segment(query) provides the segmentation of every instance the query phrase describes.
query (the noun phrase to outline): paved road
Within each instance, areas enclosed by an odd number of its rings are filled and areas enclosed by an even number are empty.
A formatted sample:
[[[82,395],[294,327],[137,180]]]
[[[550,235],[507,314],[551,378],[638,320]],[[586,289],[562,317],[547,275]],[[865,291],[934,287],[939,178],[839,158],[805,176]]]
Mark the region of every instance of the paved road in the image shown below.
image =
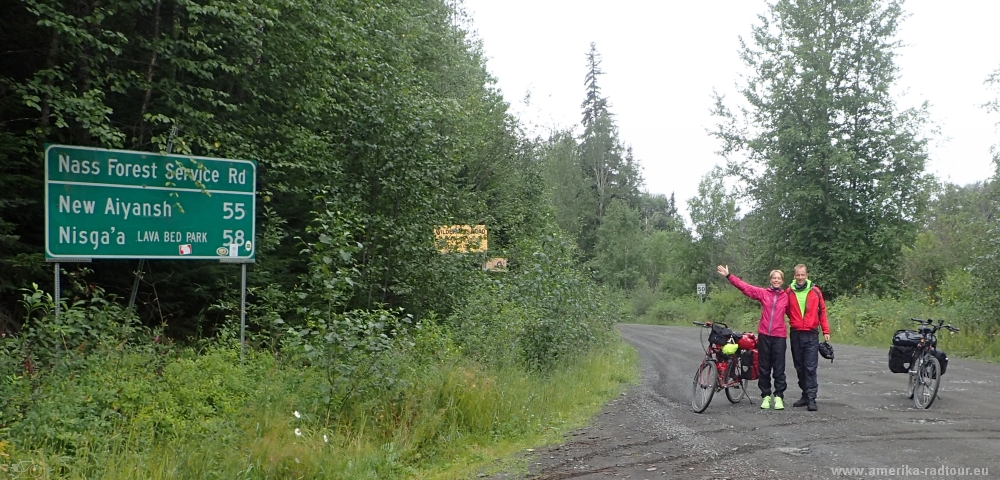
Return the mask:
[[[623,337],[638,349],[641,358],[642,382],[608,404],[588,427],[572,433],[565,444],[531,453],[529,478],[550,479],[766,478],[770,479],[853,478],[1000,478],[1000,365],[953,358],[941,383],[939,396],[929,410],[916,410],[906,395],[907,376],[888,372],[885,350],[835,344],[836,363],[820,359],[817,413],[789,405],[800,395],[790,355],[787,360],[789,404],[784,411],[760,410],[756,381],[750,390],[752,398],[733,405],[719,392],[703,414],[694,414],[690,406],[692,379],[703,354],[700,328],[620,325]],[[923,469],[953,468],[988,468],[989,477],[959,477]],[[894,475],[881,475],[867,468],[898,468]],[[849,475],[835,474],[832,468],[864,468]]]

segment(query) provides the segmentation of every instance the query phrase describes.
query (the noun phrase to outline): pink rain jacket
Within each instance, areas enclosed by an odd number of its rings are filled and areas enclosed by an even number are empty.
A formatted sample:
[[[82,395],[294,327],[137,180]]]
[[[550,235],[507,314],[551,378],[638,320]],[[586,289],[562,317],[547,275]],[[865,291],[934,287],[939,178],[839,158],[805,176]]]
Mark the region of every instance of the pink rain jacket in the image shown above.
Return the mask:
[[[787,334],[784,316],[787,309],[789,293],[786,289],[765,288],[749,285],[733,274],[729,274],[727,278],[731,284],[747,296],[760,302],[762,306],[762,310],[758,328],[759,333],[777,337],[786,338]]]

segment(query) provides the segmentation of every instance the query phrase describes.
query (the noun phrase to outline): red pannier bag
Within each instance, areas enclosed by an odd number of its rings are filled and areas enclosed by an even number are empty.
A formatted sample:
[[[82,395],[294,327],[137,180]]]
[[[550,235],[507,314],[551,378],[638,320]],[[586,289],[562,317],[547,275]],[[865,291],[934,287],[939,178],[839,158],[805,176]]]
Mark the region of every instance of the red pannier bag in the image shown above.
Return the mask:
[[[757,336],[750,332],[743,332],[736,342],[741,350],[755,350],[757,341]]]

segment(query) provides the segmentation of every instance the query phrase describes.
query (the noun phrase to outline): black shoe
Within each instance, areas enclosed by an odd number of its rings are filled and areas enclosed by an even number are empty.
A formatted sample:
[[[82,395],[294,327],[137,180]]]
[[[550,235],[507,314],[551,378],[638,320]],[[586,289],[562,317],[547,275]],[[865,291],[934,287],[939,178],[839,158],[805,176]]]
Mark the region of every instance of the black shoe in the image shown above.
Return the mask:
[[[809,401],[808,404],[808,408],[807,406],[808,411],[817,411],[818,409],[815,401]]]
[[[807,406],[809,402],[807,398],[803,397],[794,403],[793,402],[793,407],[800,407]]]

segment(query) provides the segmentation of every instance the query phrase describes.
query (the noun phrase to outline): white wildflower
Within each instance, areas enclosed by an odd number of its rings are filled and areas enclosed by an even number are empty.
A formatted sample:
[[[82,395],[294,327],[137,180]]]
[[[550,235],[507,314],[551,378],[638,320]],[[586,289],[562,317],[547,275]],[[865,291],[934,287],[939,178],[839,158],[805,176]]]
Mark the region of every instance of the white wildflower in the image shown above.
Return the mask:
[[[294,431],[295,435],[298,436],[302,436],[302,432],[301,431],[299,428],[296,428]]]
[[[293,414],[296,418],[301,418],[301,416],[299,412],[298,411],[294,411]]]
[[[328,443],[328,438],[326,434],[324,434],[323,437],[325,443]]]

